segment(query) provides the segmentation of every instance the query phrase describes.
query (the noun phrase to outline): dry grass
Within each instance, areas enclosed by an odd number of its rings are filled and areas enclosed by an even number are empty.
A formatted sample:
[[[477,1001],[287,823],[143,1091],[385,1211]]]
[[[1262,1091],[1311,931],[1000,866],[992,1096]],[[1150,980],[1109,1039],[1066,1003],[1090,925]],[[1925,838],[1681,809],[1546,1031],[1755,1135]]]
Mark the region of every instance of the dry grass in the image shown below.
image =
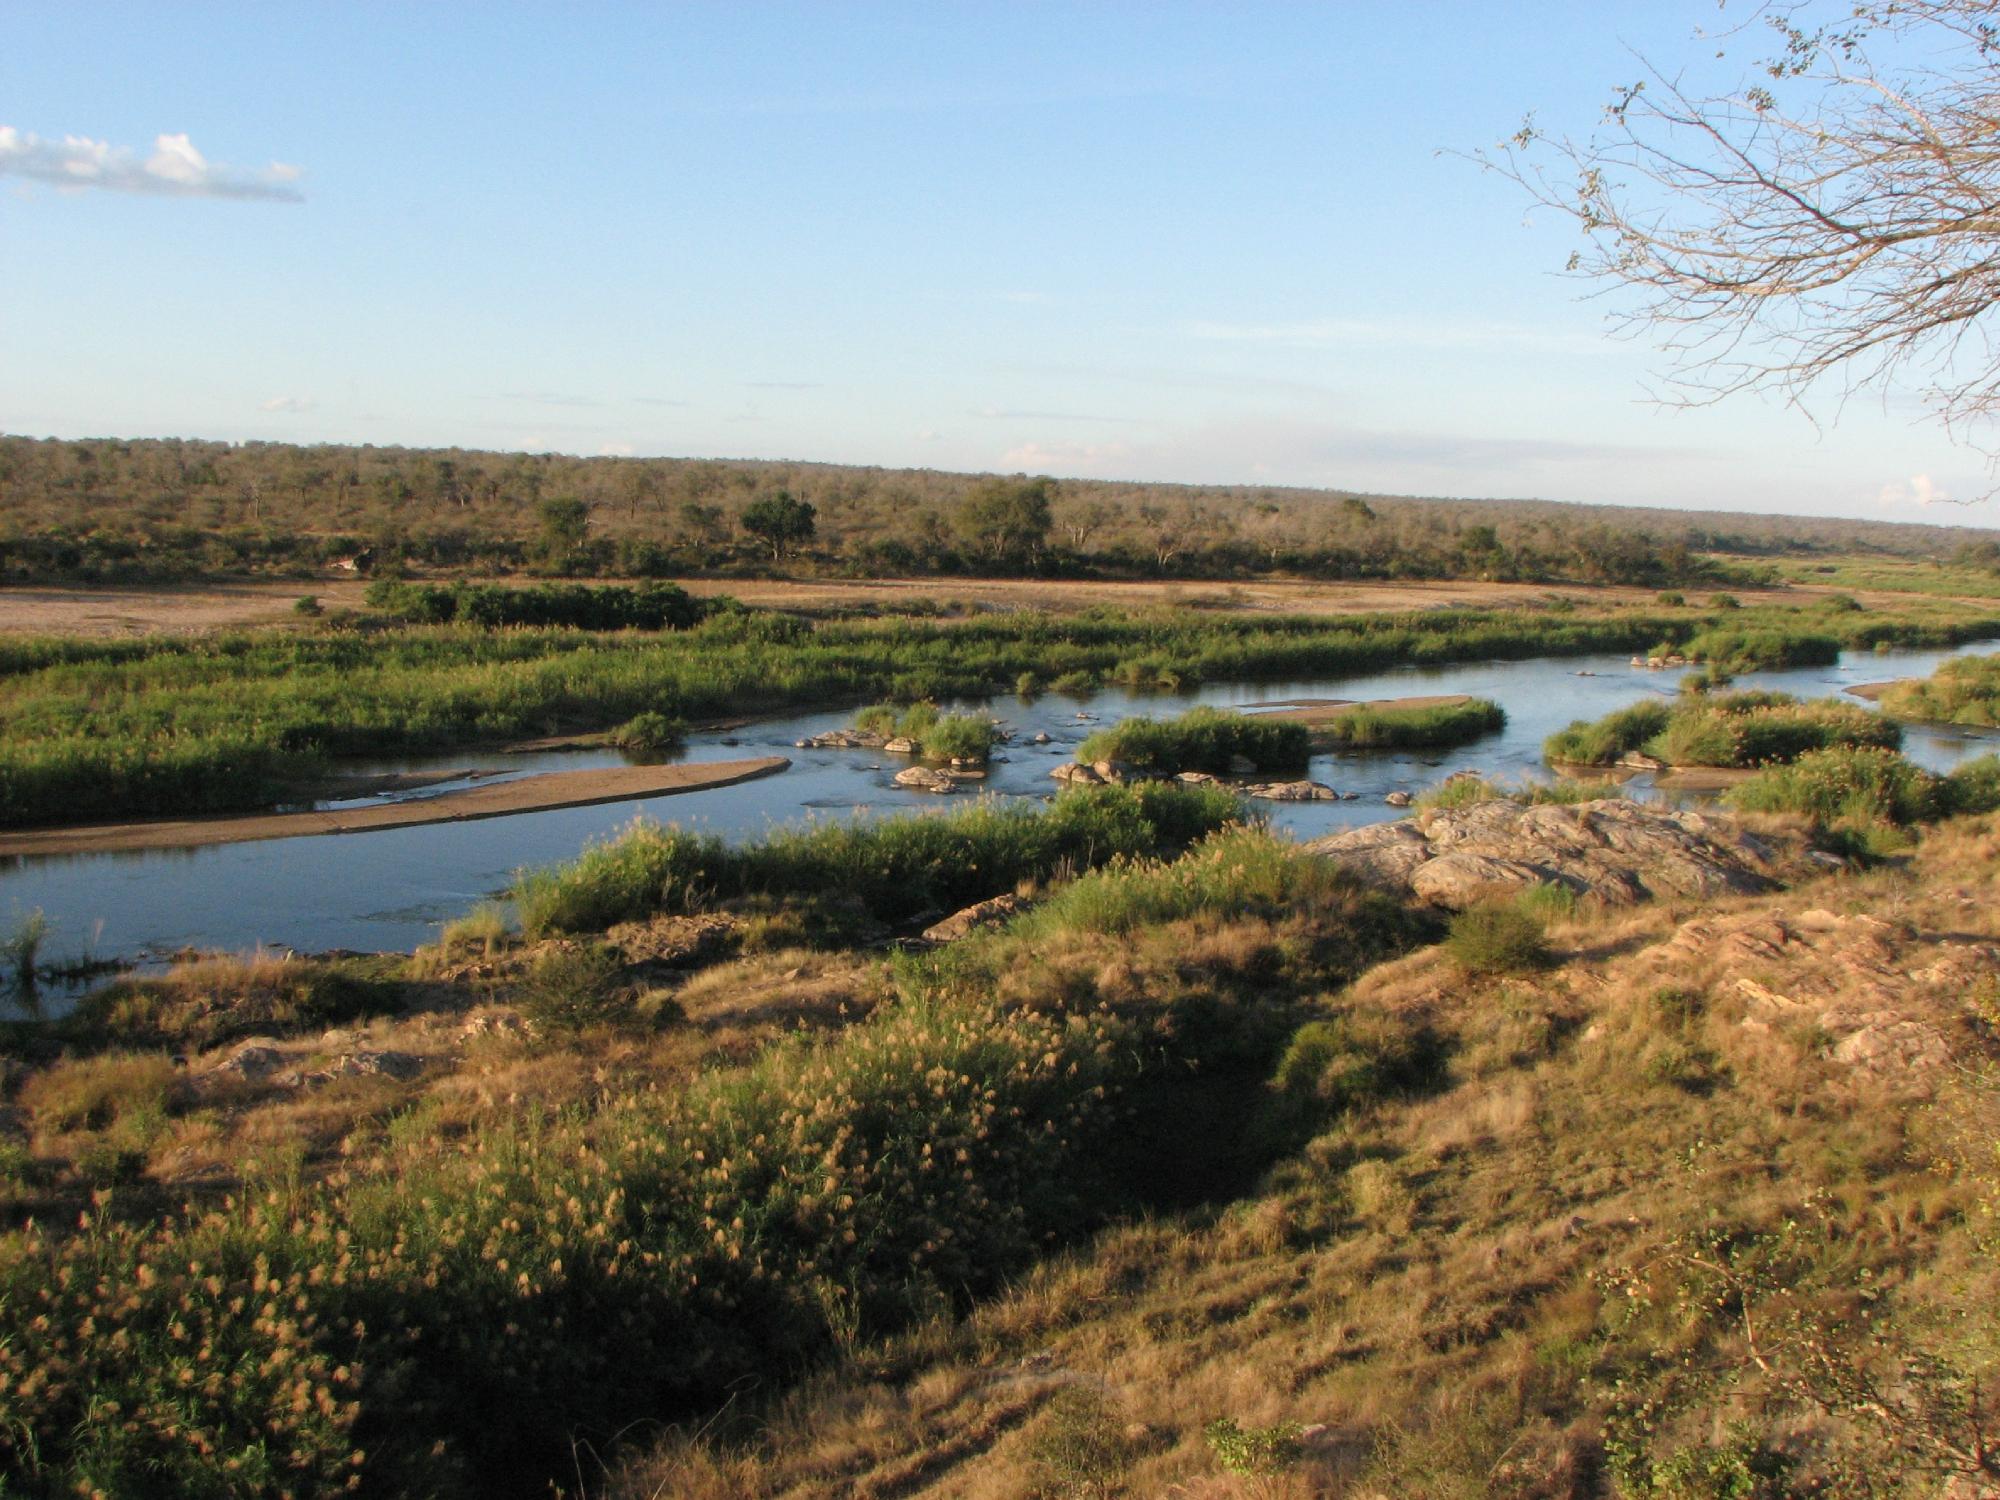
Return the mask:
[[[968,1319],[855,1353],[766,1414],[761,1429],[676,1437],[613,1476],[617,1495],[1157,1495],[1581,1496],[1618,1488],[1604,1446],[1615,1378],[1666,1391],[1651,1351],[1685,1350],[1688,1398],[1649,1429],[1656,1454],[1727,1466],[1729,1420],[1779,1394],[1748,1364],[1733,1323],[1674,1320],[1610,1293],[1631,1266],[1658,1265],[1681,1235],[1724,1224],[1748,1236],[1811,1219],[1829,1246],[1800,1273],[1830,1316],[1864,1269],[1881,1297],[1880,1338],[1920,1337],[1931,1309],[1989,1305],[2000,1278],[1973,1241],[2000,1103],[1962,1068],[1992,1054],[1991,1004],[1954,979],[1950,964],[2000,942],[2000,917],[1982,894],[2000,872],[2000,829],[1984,819],[1937,830],[1909,866],[1826,881],[1804,893],[1585,917],[1551,929],[1561,965],[1535,975],[1468,979],[1433,949],[1373,969],[1337,1003],[1450,1030],[1452,1087],[1348,1116],[1271,1172],[1259,1191],[1228,1209],[1112,1228],[1085,1252],[1046,1262]],[[1947,1037],[1960,1066],[1932,1067],[1921,1081],[1836,1060],[1826,1035],[1759,1025],[1732,985],[1746,974],[1746,947],[1726,935],[1814,908],[1887,922],[1900,1006]],[[1809,994],[1834,1016],[1881,978],[1840,940],[1797,939],[1762,959],[1760,982]],[[1063,1391],[1090,1390],[1130,1442],[1102,1449],[1101,1473],[1051,1480],[1048,1455]],[[1201,1434],[1220,1416],[1249,1428],[1296,1421],[1307,1429],[1299,1465],[1271,1479],[1229,1475]],[[1769,1431],[1860,1440],[1868,1428],[1780,1402]],[[1136,992],[1160,981],[1151,943],[1189,942],[1143,932],[1117,956]],[[1055,944],[1036,959],[1043,978],[1079,960]]]

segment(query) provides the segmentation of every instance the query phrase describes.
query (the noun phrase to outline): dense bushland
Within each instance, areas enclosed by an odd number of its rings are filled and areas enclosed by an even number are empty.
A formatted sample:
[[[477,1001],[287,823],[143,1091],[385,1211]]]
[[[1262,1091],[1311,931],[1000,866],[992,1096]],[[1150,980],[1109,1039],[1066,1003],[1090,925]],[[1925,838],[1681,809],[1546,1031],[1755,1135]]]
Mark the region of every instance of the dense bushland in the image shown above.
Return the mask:
[[[1121,1207],[1141,1207],[1160,1176],[1157,1128],[1187,1106],[1191,1075],[1223,1087],[1234,1130],[1202,1132],[1174,1167],[1239,1171],[1270,1155],[1245,1128],[1274,1064],[1320,989],[1421,935],[1402,910],[1249,831],[1231,831],[1171,863],[1127,861],[1067,886],[1025,932],[992,934],[897,970],[905,998],[832,1037],[786,1042],[751,1064],[674,1088],[610,1093],[567,1112],[496,1111],[462,1139],[409,1152],[396,1170],[267,1182],[211,1207],[130,1223],[101,1200],[73,1226],[30,1225],[0,1240],[0,1379],[8,1399],[0,1453],[13,1493],[318,1493],[350,1486],[377,1494],[537,1494],[570,1475],[579,1443],[607,1452],[632,1423],[714,1412],[747,1383],[781,1384],[839,1345],[955,1308]],[[1137,936],[1126,967],[1095,980],[1106,923]],[[1191,942],[1209,945],[1199,974],[1181,967]]]
[[[594,930],[661,911],[692,911],[717,901],[753,896],[852,903],[871,918],[893,921],[971,903],[1020,882],[1091,867],[1115,858],[1147,856],[1178,849],[1242,816],[1235,798],[1219,788],[1146,785],[1071,789],[1046,805],[985,801],[968,808],[874,822],[843,822],[777,831],[760,840],[741,844],[644,821],[616,839],[593,846],[571,864],[521,875],[512,893],[529,936]]]
[[[169,440],[63,442],[0,437],[0,577],[136,581],[253,572],[309,576],[355,555],[376,568],[652,577],[784,565],[854,575],[1035,571],[1071,575],[1234,578],[1274,572],[1326,578],[1455,577],[1702,586],[1755,582],[1771,572],[1763,556],[1862,547],[1933,554],[1977,533],[1913,526],[1509,502],[1423,500],[1261,486],[1196,486],[1020,478],[798,463],[656,459]],[[772,511],[781,506],[810,518],[801,533],[771,534]]]

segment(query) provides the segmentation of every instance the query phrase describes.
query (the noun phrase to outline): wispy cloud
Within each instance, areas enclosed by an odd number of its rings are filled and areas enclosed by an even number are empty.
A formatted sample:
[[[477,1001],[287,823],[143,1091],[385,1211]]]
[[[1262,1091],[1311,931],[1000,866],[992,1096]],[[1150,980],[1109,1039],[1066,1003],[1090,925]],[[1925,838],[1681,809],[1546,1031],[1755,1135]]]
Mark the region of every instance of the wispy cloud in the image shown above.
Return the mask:
[[[283,395],[270,398],[260,403],[260,409],[266,412],[294,414],[299,414],[311,411],[316,404],[311,398],[293,395]]]
[[[817,390],[823,388],[819,382],[794,381],[748,381],[743,384],[751,389],[795,391]]]
[[[1366,345],[1431,350],[1531,351],[1575,354],[1608,352],[1618,347],[1609,337],[1498,320],[1476,319],[1456,320],[1322,318],[1274,323],[1193,322],[1181,331],[1200,341],[1311,349],[1326,349]]]
[[[988,420],[1021,420],[1051,422],[1129,425],[1133,419],[1073,412],[985,407],[969,412],[972,417]]]
[[[647,406],[671,408],[685,408],[691,404],[688,400],[642,396],[636,396],[629,398],[633,403]]]
[[[553,407],[572,408],[601,408],[607,403],[595,397],[556,392],[522,391],[501,392],[500,399]]]
[[[11,126],[0,126],[0,175],[14,175],[70,189],[100,188],[106,190],[172,196],[299,202],[304,198],[296,185],[302,175],[298,167],[276,162],[260,169],[243,169],[208,161],[185,133],[157,135],[150,154],[73,134],[54,141]]]

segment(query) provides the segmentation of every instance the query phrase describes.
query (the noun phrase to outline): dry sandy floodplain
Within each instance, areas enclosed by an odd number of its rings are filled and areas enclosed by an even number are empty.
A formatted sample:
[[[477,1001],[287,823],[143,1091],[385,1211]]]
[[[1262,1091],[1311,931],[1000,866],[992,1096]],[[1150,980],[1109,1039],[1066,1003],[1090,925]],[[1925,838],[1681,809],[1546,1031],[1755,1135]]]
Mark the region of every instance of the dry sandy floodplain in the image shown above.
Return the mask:
[[[167,819],[0,833],[0,856],[89,854],[194,847],[321,834],[334,834],[507,816],[518,813],[640,799],[724,786],[783,771],[791,761],[773,756],[723,762],[625,767],[536,774],[509,781],[496,781],[430,797],[337,810],[253,814],[186,820]]]
[[[1655,599],[1654,591],[1640,588],[1455,581],[1417,582],[1330,582],[1262,580],[1234,584],[1195,582],[1090,582],[926,577],[915,579],[837,580],[676,579],[698,596],[731,595],[751,605],[809,611],[973,605],[991,609],[1071,610],[1095,606],[1134,608],[1178,606],[1217,612],[1337,614],[1530,604],[1559,594],[1586,604],[1643,604]],[[312,594],[325,609],[362,608],[366,582],[345,578],[145,587],[22,586],[0,587],[0,633],[106,637],[196,633],[294,621],[296,600]],[[1735,590],[1744,603],[1808,601],[1816,590]],[[524,587],[537,579],[494,580]]]

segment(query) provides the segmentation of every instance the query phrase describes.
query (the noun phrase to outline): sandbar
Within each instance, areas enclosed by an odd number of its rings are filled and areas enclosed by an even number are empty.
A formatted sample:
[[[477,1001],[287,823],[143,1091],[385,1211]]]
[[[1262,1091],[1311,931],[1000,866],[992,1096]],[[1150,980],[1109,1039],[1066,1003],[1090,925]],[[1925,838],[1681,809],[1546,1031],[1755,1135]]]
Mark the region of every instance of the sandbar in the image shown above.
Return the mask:
[[[367,831],[501,817],[516,814],[693,792],[729,785],[780,772],[791,765],[786,757],[771,756],[721,762],[620,767],[543,773],[503,782],[491,782],[429,797],[355,808],[235,815],[186,820],[157,820],[0,832],[0,857],[75,855],[208,846],[239,842]]]

